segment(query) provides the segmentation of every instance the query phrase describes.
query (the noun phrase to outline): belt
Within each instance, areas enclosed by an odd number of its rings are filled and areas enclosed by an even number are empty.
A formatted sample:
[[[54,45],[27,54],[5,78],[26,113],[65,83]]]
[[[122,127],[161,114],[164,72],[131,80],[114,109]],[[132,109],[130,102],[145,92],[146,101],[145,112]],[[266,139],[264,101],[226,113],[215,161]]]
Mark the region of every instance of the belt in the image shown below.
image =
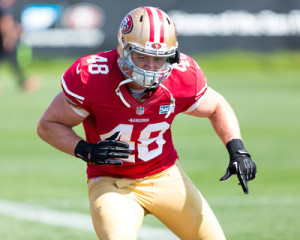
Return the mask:
[[[178,160],[177,160],[174,165],[173,165],[169,168],[157,173],[141,178],[131,179],[124,178],[116,180],[115,183],[118,188],[122,188],[136,182],[141,182],[148,179],[155,179],[161,177],[169,172],[177,165],[178,165]]]

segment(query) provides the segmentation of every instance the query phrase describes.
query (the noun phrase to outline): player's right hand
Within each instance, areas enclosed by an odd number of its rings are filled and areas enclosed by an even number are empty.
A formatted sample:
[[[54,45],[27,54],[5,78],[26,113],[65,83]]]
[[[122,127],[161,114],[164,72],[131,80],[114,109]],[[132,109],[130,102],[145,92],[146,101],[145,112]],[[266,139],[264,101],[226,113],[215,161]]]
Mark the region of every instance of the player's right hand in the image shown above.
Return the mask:
[[[87,162],[99,165],[107,164],[110,165],[122,165],[123,163],[122,159],[127,159],[131,151],[129,148],[129,144],[125,142],[116,140],[120,136],[120,132],[117,132],[110,137],[104,140],[100,141],[96,144],[88,143],[83,140],[79,141],[75,149],[75,156],[82,159]]]

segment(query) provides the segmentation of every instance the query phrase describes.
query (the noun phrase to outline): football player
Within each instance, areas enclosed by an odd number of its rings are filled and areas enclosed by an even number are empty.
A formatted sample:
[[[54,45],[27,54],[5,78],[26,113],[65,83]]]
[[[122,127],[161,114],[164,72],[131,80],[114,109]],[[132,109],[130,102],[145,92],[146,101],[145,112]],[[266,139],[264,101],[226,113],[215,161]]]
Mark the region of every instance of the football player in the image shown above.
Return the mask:
[[[180,167],[179,158],[172,142],[171,126],[175,116],[180,113],[209,119],[215,131],[228,150],[230,159],[228,168],[221,181],[227,180],[232,174],[236,174],[245,193],[248,193],[247,182],[255,178],[256,166],[243,144],[237,119],[231,107],[223,97],[207,85],[206,79],[200,67],[191,57],[179,53],[175,26],[170,17],[160,9],[152,7],[140,7],[129,12],[123,20],[119,28],[117,49],[86,56],[78,59],[63,75],[61,80],[62,90],[54,99],[39,121],[38,134],[45,141],[60,150],[81,159],[87,163],[87,170],[90,210],[95,230],[100,240],[131,240],[136,239],[145,214],[153,214],[181,239],[225,239],[224,234],[213,212],[197,188]],[[82,122],[87,139],[80,138],[72,129]]]
[[[20,27],[14,19],[12,12],[12,8],[15,1],[13,0],[0,0],[0,63],[6,57],[9,62],[16,77],[17,83],[20,88],[24,88],[25,86],[24,84],[26,79],[20,66],[17,59],[17,47],[20,34]]]
[[[39,78],[34,76],[30,77],[27,79],[19,62],[17,58],[17,50],[21,33],[21,27],[19,23],[14,19],[13,12],[14,2],[15,4],[16,0],[0,0],[0,64],[4,60],[8,60],[16,81],[18,88],[23,91],[23,90],[29,93],[32,93],[38,90],[40,86]]]

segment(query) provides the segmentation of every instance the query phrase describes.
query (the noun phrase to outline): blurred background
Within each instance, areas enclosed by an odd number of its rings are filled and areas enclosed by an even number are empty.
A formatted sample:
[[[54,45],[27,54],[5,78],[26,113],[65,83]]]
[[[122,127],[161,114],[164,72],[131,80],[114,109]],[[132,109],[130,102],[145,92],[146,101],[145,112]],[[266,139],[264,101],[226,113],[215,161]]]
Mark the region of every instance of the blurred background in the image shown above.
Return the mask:
[[[90,222],[86,184],[85,163],[54,149],[40,140],[36,134],[36,125],[41,115],[60,90],[60,76],[78,57],[116,48],[118,27],[123,18],[130,10],[143,5],[158,7],[167,12],[176,24],[180,51],[192,56],[199,64],[207,77],[208,84],[223,95],[233,107],[239,120],[245,146],[258,166],[258,177],[249,184],[250,194],[245,196],[234,178],[220,184],[219,179],[224,173],[228,163],[227,152],[207,120],[182,115],[177,117],[172,128],[174,141],[183,167],[208,201],[219,220],[228,239],[298,239],[300,234],[298,223],[300,215],[300,139],[300,0],[255,0],[251,1],[229,0],[225,1],[209,0],[123,1],[119,0],[107,1],[64,1],[48,0],[30,1],[0,0],[0,239],[12,240],[59,239],[97,239]],[[153,217],[147,215],[138,239],[178,239]],[[83,132],[80,126],[75,130],[83,137]]]
[[[32,50],[32,57],[39,56],[55,57],[64,56],[78,57],[95,51],[113,49],[116,45],[116,34],[122,18],[128,11],[141,5],[150,4],[159,7],[169,14],[176,24],[181,51],[188,54],[203,53],[235,49],[262,51],[271,51],[283,49],[299,49],[299,35],[300,1],[290,0],[276,0],[248,1],[229,0],[225,2],[215,1],[176,1],[172,0],[156,1],[128,1],[116,0],[112,2],[95,0],[83,1],[72,0],[68,1],[45,1],[16,1],[13,11],[15,18],[22,25],[21,43]],[[5,1],[15,1],[13,0],[1,0]]]

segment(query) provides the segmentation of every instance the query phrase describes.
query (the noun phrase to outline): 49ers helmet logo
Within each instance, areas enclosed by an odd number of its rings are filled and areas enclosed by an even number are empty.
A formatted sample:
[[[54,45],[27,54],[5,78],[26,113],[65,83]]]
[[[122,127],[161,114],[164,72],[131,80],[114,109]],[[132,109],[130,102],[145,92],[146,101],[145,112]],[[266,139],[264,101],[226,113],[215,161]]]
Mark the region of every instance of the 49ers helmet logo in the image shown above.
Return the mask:
[[[132,17],[129,15],[127,15],[123,20],[120,27],[121,28],[121,32],[124,34],[126,34],[130,32],[131,32],[132,28],[133,28],[133,24]]]
[[[150,46],[154,49],[159,49],[163,46],[159,43],[154,43]]]

